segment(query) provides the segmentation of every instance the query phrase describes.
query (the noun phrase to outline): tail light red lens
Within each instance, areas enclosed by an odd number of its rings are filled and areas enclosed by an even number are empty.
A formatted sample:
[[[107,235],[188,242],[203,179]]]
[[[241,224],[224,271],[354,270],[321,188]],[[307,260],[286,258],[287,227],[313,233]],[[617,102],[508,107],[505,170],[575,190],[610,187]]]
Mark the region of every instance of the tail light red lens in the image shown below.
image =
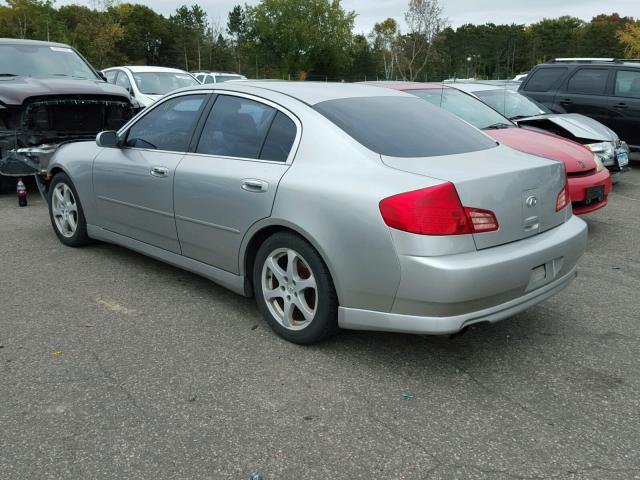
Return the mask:
[[[400,194],[384,199],[379,204],[380,211],[385,222],[389,227],[408,232],[425,235],[459,235],[493,231],[498,229],[498,223],[494,214],[490,211],[472,208],[463,208],[454,185],[449,182],[436,186]]]
[[[570,193],[569,188],[568,181],[566,181],[562,189],[559,193],[557,197],[556,206],[556,212],[558,212],[566,207],[570,202]]]

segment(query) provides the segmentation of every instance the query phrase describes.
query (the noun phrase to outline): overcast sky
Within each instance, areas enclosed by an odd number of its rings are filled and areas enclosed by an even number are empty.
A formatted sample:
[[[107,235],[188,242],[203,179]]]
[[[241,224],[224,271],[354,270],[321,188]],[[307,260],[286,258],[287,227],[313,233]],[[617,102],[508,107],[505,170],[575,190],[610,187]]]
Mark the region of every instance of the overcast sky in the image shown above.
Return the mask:
[[[640,17],[640,0],[442,0],[445,15],[453,27],[468,23],[480,24],[490,22],[497,23],[531,23],[544,18],[553,18],[565,15],[571,15],[587,20],[598,14],[618,12],[622,15]],[[401,22],[409,0],[341,0],[346,9],[355,11],[358,15],[356,19],[356,33],[368,33],[376,22],[392,17]],[[133,3],[144,4],[165,15],[171,15],[180,4],[199,3],[209,14],[212,20],[225,27],[228,12],[235,4],[256,4],[257,0],[201,0],[195,2],[191,0],[127,0]],[[55,4],[86,3],[81,0],[59,0]]]

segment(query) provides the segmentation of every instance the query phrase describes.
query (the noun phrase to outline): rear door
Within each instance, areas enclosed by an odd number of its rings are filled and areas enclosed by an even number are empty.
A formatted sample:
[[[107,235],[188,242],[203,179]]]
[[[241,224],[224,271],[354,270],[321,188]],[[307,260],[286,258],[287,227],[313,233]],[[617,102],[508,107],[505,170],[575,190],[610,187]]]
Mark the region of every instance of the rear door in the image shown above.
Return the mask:
[[[609,82],[612,71],[607,67],[586,66],[575,69],[567,80],[562,83],[561,89],[557,92],[552,110],[559,113],[575,113],[588,116],[608,126],[612,126],[613,112],[610,107],[609,90]]]
[[[218,95],[208,116],[202,123],[200,135],[176,170],[174,200],[177,231],[183,255],[233,273],[239,273],[238,257],[241,241],[249,227],[259,220],[270,216],[279,181],[291,164],[301,132],[299,120],[273,103],[246,95],[227,93]]]
[[[618,68],[615,73],[613,96],[610,97],[611,109],[615,111],[611,127],[619,136],[623,140],[634,147],[634,149],[640,149],[640,68],[636,69],[630,69]]]
[[[173,198],[173,187],[175,170],[187,151],[189,141],[207,98],[207,94],[189,94],[171,98],[152,108],[127,130],[123,148],[105,148],[94,161],[93,181],[101,227],[114,232],[175,253],[180,253],[174,217]]]

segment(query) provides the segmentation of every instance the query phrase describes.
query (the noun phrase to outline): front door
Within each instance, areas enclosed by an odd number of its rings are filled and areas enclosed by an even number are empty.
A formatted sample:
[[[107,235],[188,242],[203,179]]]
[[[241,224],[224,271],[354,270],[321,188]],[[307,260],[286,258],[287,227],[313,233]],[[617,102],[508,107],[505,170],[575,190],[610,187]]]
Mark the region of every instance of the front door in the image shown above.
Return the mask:
[[[270,216],[279,181],[291,164],[294,143],[300,130],[293,118],[274,105],[244,96],[218,95],[206,121],[194,152],[187,154],[178,167],[175,178],[174,206],[178,235],[183,255],[235,274],[239,273],[239,249],[244,235],[255,222]]]
[[[105,148],[96,158],[93,169],[93,180],[100,227],[175,253],[180,253],[173,208],[173,184],[176,169],[187,150],[192,133],[207,98],[206,94],[175,96],[155,106],[146,114],[138,119],[125,133],[122,148]]]

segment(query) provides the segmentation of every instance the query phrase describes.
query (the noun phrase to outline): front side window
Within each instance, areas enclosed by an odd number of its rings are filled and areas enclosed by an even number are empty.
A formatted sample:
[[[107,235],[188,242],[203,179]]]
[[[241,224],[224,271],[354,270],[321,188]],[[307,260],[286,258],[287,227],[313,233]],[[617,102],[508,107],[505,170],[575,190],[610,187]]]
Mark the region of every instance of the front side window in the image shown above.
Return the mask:
[[[214,83],[214,79],[212,75],[207,75],[206,77],[205,75],[204,82],[202,83],[207,84],[212,84]]]
[[[510,119],[518,119],[546,114],[551,112],[547,108],[541,105],[525,96],[513,91],[506,89],[497,89],[495,90],[480,90],[473,93],[487,104]]]
[[[533,74],[529,74],[524,90],[528,91],[541,92],[549,91],[558,80],[566,73],[567,69],[566,67],[554,67],[552,68],[541,68],[533,72]]]
[[[640,99],[640,70],[635,71],[625,70],[619,70],[616,75],[615,90],[615,96],[627,97]]]
[[[203,129],[196,151],[200,153],[214,155],[255,159],[259,158],[267,133],[270,128],[276,114],[276,110],[270,106],[245,98],[226,95],[219,95],[216,100]]]
[[[570,79],[568,83],[567,90],[570,93],[580,94],[601,95],[605,93],[606,86],[609,73],[609,69],[579,69]]]
[[[514,126],[508,120],[493,109],[483,103],[479,100],[467,94],[457,90],[449,88],[443,88],[441,89],[431,89],[407,90],[407,92],[419,97],[455,115],[478,128],[485,129],[494,126]]]
[[[419,98],[407,96],[384,96],[374,97],[348,98],[324,101],[316,104],[313,108],[327,118],[361,144],[370,150],[379,154],[396,157],[427,157],[458,154],[489,149],[495,147],[496,143],[477,129],[449,113],[428,103]]]
[[[190,75],[186,73],[170,72],[134,72],[133,75],[134,80],[140,92],[147,95],[163,95],[178,89],[191,86],[198,85],[198,82]]]
[[[187,151],[190,134],[193,127],[198,119],[207,95],[185,95],[164,101],[138,120],[128,131],[125,144],[127,147],[181,152]]]

